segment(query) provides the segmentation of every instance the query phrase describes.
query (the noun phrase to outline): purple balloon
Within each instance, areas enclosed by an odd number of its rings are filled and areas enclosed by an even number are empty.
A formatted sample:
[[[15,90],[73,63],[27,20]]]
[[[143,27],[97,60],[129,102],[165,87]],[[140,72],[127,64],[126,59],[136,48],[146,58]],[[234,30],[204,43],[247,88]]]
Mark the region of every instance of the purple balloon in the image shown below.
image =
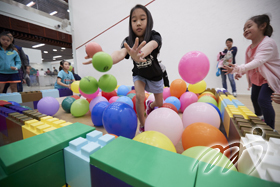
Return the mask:
[[[57,113],[57,112],[59,109],[60,105],[59,103],[55,98],[51,97],[45,97],[40,100],[39,101],[37,105],[37,108],[40,113],[52,116]]]
[[[89,106],[90,110],[90,112],[91,112],[94,106],[98,103],[102,101],[107,101],[108,103],[108,101],[105,97],[101,96],[97,96],[96,98],[92,99]]]

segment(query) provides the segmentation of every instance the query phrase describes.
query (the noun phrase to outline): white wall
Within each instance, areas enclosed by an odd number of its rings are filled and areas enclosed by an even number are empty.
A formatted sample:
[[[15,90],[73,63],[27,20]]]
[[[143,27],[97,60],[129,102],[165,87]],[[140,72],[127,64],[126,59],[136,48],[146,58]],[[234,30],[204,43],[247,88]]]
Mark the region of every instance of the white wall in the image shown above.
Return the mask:
[[[42,54],[41,50],[28,48],[23,48],[24,53],[27,55],[28,55],[29,61],[29,63],[33,64],[34,63],[42,63]]]
[[[260,0],[234,0],[236,1],[222,0],[203,1],[201,0],[178,0],[174,1],[166,0],[156,0],[146,7],[151,11],[154,21],[154,29],[161,33],[163,41],[163,45],[159,57],[166,66],[170,81],[180,78],[178,71],[178,64],[182,56],[189,51],[197,50],[206,54],[210,60],[211,66],[210,70],[205,80],[209,88],[222,87],[221,82],[221,78],[215,76],[216,69],[216,54],[225,48],[225,40],[230,37],[234,39],[234,43],[238,48],[238,52],[236,58],[237,65],[244,63],[246,48],[251,44],[243,36],[243,27],[246,20],[255,15],[266,13],[270,14],[272,19],[270,24],[274,27],[274,32],[272,37],[280,48],[280,0],[268,0],[264,1]],[[81,3],[77,1],[70,0],[70,15],[73,33],[73,49],[74,49],[124,18],[129,15],[130,9],[138,3],[144,5],[151,1],[145,0],[120,0],[116,1],[110,0],[97,1],[85,0]],[[105,52],[110,54],[114,51],[120,48],[121,43],[128,34],[128,18],[126,20],[99,36],[94,41],[100,44]],[[113,67],[108,73],[113,74],[117,79],[119,84],[133,85],[131,71],[133,64],[131,60],[124,60]],[[90,75],[98,79],[103,73],[98,72],[90,65],[86,66],[82,65],[85,55],[85,45],[79,49],[73,51],[77,64],[78,72],[82,77]],[[237,81],[237,90],[239,94],[251,94],[247,90],[247,82],[245,76],[241,80]],[[231,89],[228,81],[229,92]]]
[[[0,3],[0,14],[16,19],[17,19],[30,23],[44,27],[54,30],[57,30],[64,33],[71,34],[71,26],[68,26],[64,29],[55,29],[54,26],[60,24],[61,24],[62,21],[63,20],[57,17],[51,16],[48,14],[30,7],[28,7],[24,5],[11,0],[1,0]]]
[[[53,71],[53,67],[55,67],[58,71],[59,69],[60,64],[59,66],[59,64],[61,60],[57,60],[59,61],[46,62],[40,63],[36,63],[30,64],[33,68],[41,70],[42,67],[45,70],[43,71],[47,71],[47,67],[48,68],[52,71]],[[75,64],[74,63],[73,59],[66,59],[66,61],[71,62],[71,65]]]

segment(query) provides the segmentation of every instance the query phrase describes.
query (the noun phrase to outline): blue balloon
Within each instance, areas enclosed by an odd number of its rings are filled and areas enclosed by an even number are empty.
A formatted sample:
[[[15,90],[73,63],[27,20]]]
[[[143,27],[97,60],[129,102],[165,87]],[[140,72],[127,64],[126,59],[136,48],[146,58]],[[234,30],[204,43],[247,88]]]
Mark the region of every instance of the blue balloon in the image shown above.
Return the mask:
[[[117,102],[122,102],[127,104],[133,108],[134,105],[133,104],[132,98],[131,100],[130,98],[126,96],[121,96],[123,97],[119,97],[116,101]]]
[[[124,85],[122,85],[118,87],[117,91],[117,95],[121,95],[126,96],[129,91],[128,87]]]
[[[222,116],[220,111],[218,107],[211,103],[207,103],[214,107],[217,111],[221,119],[222,119]]]
[[[135,135],[137,127],[137,117],[135,111],[130,106],[125,103],[119,102],[115,102],[111,104],[103,111],[102,121],[104,126],[106,130],[109,134],[114,134],[118,136],[121,136],[132,139]]]
[[[111,104],[107,101],[102,101],[98,103],[93,107],[93,108],[91,112],[91,118],[94,125],[95,126],[103,126],[102,119],[102,117],[104,110]]]
[[[7,101],[13,105],[18,106],[22,106],[18,103],[13,101]]]
[[[165,103],[170,103],[174,105],[177,109],[179,112],[179,110],[181,106],[180,100],[176,97],[172,96],[171,96],[167,98],[166,97]]]

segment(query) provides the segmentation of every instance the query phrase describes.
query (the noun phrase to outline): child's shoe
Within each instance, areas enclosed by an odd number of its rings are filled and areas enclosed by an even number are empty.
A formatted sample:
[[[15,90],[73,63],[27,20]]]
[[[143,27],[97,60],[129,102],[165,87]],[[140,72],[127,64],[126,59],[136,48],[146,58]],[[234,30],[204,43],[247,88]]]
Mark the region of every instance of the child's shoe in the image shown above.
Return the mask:
[[[139,132],[141,133],[145,131],[144,128],[144,126],[139,126]]]

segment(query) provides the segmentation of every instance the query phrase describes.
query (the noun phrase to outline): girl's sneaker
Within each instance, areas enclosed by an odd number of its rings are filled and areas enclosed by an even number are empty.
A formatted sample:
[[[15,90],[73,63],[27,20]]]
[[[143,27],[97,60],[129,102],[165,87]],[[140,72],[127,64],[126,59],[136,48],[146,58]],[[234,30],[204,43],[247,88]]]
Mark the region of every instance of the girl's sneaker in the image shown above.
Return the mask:
[[[139,126],[139,132],[141,133],[145,131],[144,128],[144,126]]]
[[[155,109],[151,108],[151,106],[150,106],[153,101],[149,100],[147,100],[146,103],[146,114],[147,116]]]

